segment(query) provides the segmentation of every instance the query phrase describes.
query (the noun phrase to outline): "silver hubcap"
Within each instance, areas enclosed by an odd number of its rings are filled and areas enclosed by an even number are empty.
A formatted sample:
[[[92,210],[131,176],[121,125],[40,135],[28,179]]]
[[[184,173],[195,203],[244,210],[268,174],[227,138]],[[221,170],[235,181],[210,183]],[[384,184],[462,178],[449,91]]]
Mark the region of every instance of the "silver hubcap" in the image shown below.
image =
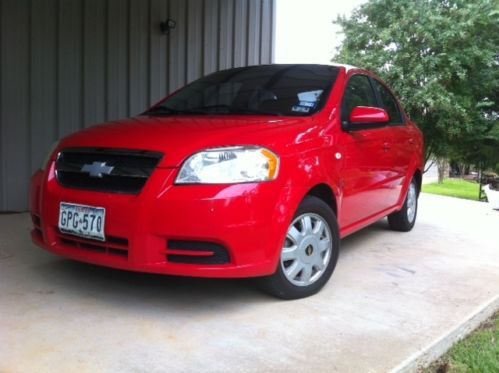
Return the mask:
[[[307,286],[317,281],[322,275],[327,267],[331,256],[332,248],[331,232],[327,223],[321,216],[311,213],[306,213],[296,218],[292,223],[289,228],[281,255],[281,267],[288,281],[297,286]]]
[[[411,183],[410,186],[408,193],[407,200],[407,216],[408,220],[412,223],[414,219],[416,214],[417,202],[417,196],[415,184]]]

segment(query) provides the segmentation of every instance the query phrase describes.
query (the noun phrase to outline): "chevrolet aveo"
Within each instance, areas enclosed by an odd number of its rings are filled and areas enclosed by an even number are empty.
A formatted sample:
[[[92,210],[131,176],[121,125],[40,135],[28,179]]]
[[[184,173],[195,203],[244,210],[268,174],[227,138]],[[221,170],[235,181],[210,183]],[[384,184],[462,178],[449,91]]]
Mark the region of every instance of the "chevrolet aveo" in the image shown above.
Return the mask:
[[[259,277],[264,289],[276,296],[288,299],[310,296],[320,290],[331,276],[338,258],[340,239],[386,216],[391,229],[408,232],[415,224],[422,172],[423,142],[421,133],[383,82],[369,71],[342,65],[267,65],[231,69],[214,73],[185,86],[139,116],[91,127],[61,140],[32,178],[30,207],[33,221],[32,239],[38,245],[54,253],[80,261],[127,270],[175,275],[206,277]]]

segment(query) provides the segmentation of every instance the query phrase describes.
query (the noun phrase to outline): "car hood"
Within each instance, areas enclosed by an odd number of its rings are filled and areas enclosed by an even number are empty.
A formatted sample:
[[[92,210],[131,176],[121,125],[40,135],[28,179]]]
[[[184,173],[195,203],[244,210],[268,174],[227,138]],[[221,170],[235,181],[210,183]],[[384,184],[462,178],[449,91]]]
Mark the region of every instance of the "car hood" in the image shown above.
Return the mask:
[[[309,133],[313,119],[309,117],[285,118],[276,117],[250,116],[183,116],[159,117],[139,116],[94,126],[69,136],[63,140],[58,148],[81,147],[95,147],[129,149],[157,151],[165,154],[159,167],[178,167],[186,157],[204,149],[223,146],[246,145],[253,145],[264,146],[277,152],[294,143],[303,131]]]

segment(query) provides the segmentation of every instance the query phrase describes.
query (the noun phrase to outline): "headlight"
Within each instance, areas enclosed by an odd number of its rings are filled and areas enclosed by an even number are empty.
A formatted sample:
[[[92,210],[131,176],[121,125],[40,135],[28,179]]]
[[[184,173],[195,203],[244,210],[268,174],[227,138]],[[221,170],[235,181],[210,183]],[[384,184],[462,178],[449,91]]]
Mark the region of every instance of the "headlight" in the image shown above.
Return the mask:
[[[277,177],[279,169],[279,157],[267,149],[259,147],[242,147],[231,147],[212,149],[197,153],[192,156],[184,163],[176,180],[176,184],[190,184],[194,183],[205,184],[222,184],[252,182],[269,181],[273,180]]]
[[[50,159],[52,154],[59,144],[59,141],[55,141],[51,146],[49,151],[44,158],[40,167],[41,170],[44,170],[48,163]]]

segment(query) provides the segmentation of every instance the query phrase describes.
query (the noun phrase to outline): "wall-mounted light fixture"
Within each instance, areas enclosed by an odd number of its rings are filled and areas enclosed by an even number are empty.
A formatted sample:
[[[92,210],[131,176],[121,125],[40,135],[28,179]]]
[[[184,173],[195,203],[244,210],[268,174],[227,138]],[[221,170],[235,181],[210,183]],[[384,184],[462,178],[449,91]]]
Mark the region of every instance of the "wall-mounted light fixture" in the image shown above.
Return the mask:
[[[167,20],[160,23],[160,29],[162,34],[164,35],[168,35],[171,30],[175,29],[176,25],[176,21],[175,21],[171,19],[167,19]]]

